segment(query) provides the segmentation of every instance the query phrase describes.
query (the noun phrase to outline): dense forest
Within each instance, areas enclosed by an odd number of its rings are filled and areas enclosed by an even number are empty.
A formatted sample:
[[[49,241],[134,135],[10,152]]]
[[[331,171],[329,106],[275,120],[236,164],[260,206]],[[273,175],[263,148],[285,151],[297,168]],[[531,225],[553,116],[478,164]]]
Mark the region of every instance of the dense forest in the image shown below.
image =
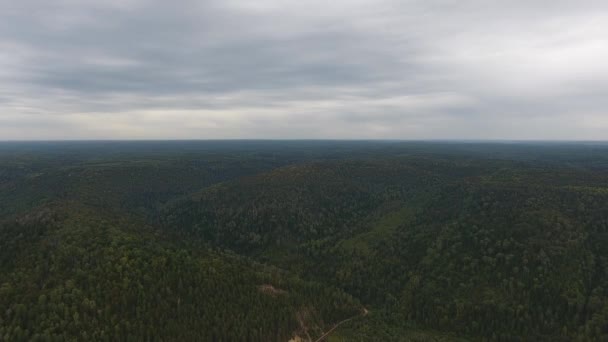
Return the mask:
[[[0,341],[126,340],[201,341],[287,341],[291,339],[349,341],[608,341],[608,145],[597,143],[366,142],[316,141],[102,142],[0,143]]]

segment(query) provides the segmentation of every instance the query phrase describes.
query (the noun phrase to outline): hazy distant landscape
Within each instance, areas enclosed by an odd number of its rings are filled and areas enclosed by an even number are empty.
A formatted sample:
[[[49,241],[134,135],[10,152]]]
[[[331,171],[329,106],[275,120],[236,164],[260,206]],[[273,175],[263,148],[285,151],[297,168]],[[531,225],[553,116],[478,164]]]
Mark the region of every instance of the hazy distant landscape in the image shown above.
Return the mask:
[[[211,141],[131,142],[101,141],[93,142],[44,142],[0,143],[0,308],[0,338],[7,341],[34,340],[165,340],[286,341],[297,336],[304,340],[361,341],[540,340],[544,341],[601,340],[608,338],[608,273],[608,145],[601,143],[330,141]]]

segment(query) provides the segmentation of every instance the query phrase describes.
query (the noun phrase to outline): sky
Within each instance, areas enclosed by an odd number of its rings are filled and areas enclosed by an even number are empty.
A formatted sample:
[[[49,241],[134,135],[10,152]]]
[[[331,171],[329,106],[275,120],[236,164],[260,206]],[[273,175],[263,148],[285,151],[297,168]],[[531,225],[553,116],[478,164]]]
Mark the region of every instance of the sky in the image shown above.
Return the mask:
[[[507,1],[475,0],[331,0],[179,0],[0,0],[0,140],[95,139],[476,139],[608,140],[608,1],[513,0]]]

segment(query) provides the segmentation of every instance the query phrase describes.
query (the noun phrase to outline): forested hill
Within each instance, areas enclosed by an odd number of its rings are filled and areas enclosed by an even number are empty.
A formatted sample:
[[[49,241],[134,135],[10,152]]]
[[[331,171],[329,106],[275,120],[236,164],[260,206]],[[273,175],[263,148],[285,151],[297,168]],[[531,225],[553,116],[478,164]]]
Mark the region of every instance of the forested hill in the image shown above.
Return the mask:
[[[262,265],[230,253],[201,248],[193,248],[186,244],[168,240],[133,221],[102,212],[95,212],[70,202],[69,207],[39,208],[13,222],[9,222],[0,227],[0,255],[1,269],[0,305],[3,309],[0,317],[0,339],[8,341],[103,340],[109,341],[132,340],[197,340],[250,341],[287,340],[296,334],[319,337],[333,323],[359,314],[363,308],[359,302],[342,291],[327,285],[310,281],[271,266]]]
[[[437,340],[510,341],[598,341],[608,339],[608,146],[600,144],[528,143],[317,142],[187,142],[0,144],[0,303],[0,340],[172,340],[285,341],[295,336],[313,341],[345,319],[329,336],[334,341],[414,341]]]
[[[291,166],[215,186],[196,194],[190,200],[174,202],[166,214],[166,229],[176,229],[181,236],[228,248],[331,282],[395,320],[401,320],[413,326],[456,332],[464,336],[478,336],[506,340],[527,336],[540,340],[570,340],[580,336],[598,338],[606,332],[608,320],[608,278],[606,273],[608,226],[608,174],[602,171],[544,168],[501,161],[470,161],[423,158],[397,158],[389,160],[334,162]]]

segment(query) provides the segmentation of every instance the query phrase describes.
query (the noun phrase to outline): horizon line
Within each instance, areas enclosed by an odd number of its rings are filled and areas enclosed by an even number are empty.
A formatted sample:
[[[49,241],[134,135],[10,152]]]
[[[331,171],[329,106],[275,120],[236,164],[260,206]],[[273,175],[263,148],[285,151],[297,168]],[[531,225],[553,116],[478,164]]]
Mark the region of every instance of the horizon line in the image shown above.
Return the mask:
[[[206,139],[202,138],[186,139],[171,138],[163,139],[130,139],[132,138],[122,139],[105,138],[103,139],[5,139],[0,139],[0,143],[44,143],[67,142],[170,142],[242,142],[246,141],[253,142],[278,142],[282,141],[299,142],[297,141],[308,142],[462,142],[520,142],[524,143],[529,142],[543,143],[541,142],[558,143],[608,143],[608,139],[604,140],[592,139],[536,139],[532,138],[518,139],[508,139],[504,138],[490,139],[466,138],[450,138],[408,139],[380,138],[220,138]]]

